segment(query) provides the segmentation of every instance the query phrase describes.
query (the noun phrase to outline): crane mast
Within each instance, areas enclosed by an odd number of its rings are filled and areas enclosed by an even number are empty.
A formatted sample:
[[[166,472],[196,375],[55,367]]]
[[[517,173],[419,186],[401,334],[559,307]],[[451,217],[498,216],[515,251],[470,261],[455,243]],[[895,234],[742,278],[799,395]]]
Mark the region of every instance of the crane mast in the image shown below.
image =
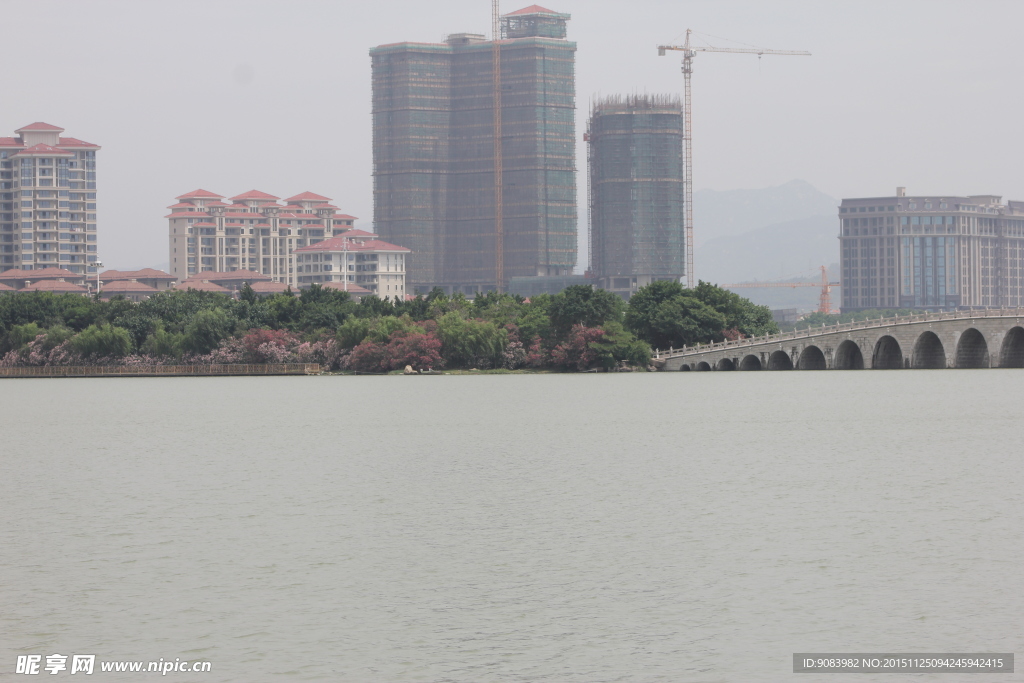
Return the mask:
[[[495,262],[496,290],[500,293],[504,291],[504,276],[503,193],[502,124],[501,95],[500,0],[491,0],[492,18],[492,42],[493,98],[493,146],[494,168],[494,204]]]
[[[693,60],[697,52],[716,52],[756,54],[759,58],[764,55],[779,55],[810,56],[811,52],[801,51],[775,50],[760,48],[721,48],[709,46],[699,46],[691,44],[692,29],[687,29],[684,43],[680,45],[658,45],[658,56],[664,56],[668,50],[682,52],[682,71],[684,78],[684,167],[683,171],[684,181],[684,223],[686,258],[686,270],[687,286],[692,289],[695,285],[694,266],[692,195],[692,172],[691,82]]]

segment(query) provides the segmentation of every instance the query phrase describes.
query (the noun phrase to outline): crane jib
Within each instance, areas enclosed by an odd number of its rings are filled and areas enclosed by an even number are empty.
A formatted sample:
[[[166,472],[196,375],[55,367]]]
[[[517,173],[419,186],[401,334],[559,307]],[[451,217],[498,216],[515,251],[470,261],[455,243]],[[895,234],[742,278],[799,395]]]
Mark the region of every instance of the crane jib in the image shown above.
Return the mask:
[[[706,52],[755,54],[759,57],[766,55],[810,56],[811,52],[803,51],[775,50],[760,48],[722,48],[711,46],[691,46],[690,41],[692,30],[687,28],[684,45],[658,45],[658,56],[665,56],[667,51],[683,51],[684,97],[684,218],[686,272],[687,286],[693,288],[695,284],[694,269],[694,260],[692,206],[692,143],[691,120],[691,88],[692,62],[697,52]],[[822,294],[822,307],[828,308],[828,295]]]

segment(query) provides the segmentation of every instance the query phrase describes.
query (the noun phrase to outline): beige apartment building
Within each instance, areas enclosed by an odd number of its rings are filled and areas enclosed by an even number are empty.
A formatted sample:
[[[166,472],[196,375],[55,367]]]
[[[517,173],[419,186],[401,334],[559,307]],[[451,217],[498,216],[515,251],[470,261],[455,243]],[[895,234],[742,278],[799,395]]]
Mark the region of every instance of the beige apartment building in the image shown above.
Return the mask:
[[[842,311],[880,308],[908,308],[938,310],[966,308],[1024,307],[1024,201],[1008,201],[1005,205],[999,195],[906,197],[905,188],[898,188],[895,197],[844,199],[839,207],[841,263]]]
[[[224,272],[239,270],[252,270],[293,287],[298,287],[291,255],[295,249],[311,245],[352,228],[355,217],[339,213],[328,197],[306,192],[285,199],[285,204],[279,204],[279,197],[255,190],[232,197],[226,202],[223,196],[201,189],[177,197],[169,215],[169,254],[170,272],[180,282],[200,275],[205,271]]]
[[[307,288],[314,284],[345,290],[351,287],[354,294],[374,294],[381,298],[404,300],[406,295],[406,257],[412,250],[382,241],[375,234],[353,229],[332,238],[307,246],[296,248],[294,255],[295,272],[299,288]]]
[[[0,137],[0,270],[62,268],[79,275],[95,274],[97,257],[96,188],[96,153],[100,146],[74,138],[61,136],[65,129],[43,122],[36,122],[15,131],[16,137]]]

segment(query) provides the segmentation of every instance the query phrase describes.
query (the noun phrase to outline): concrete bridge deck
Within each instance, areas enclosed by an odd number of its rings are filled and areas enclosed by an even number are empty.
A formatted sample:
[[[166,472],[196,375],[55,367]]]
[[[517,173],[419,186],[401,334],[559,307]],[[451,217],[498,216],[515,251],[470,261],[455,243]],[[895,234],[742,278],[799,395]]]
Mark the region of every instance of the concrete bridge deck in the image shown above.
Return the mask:
[[[662,371],[832,369],[968,368],[1024,368],[1024,308],[929,313],[842,324],[746,339],[657,352],[653,362]]]

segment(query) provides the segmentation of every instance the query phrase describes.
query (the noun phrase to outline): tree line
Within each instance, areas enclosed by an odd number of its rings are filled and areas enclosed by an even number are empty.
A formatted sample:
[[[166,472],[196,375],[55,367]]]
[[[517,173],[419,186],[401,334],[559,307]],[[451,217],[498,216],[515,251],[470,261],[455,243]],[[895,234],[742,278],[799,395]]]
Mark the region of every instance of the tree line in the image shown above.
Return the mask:
[[[357,302],[346,292],[318,287],[261,297],[245,284],[238,298],[219,293],[175,290],[161,292],[137,304],[118,296],[107,301],[77,295],[30,292],[0,296],[0,365],[129,365],[314,362],[331,371],[386,372],[404,368],[546,369],[576,371],[620,366],[647,367],[653,348],[666,349],[778,331],[768,309],[706,282],[690,289],[666,280],[641,288],[627,303],[614,294],[584,285],[573,286],[556,295],[522,296],[492,292],[469,299],[461,295],[447,296],[440,290],[402,302],[368,296]]]

